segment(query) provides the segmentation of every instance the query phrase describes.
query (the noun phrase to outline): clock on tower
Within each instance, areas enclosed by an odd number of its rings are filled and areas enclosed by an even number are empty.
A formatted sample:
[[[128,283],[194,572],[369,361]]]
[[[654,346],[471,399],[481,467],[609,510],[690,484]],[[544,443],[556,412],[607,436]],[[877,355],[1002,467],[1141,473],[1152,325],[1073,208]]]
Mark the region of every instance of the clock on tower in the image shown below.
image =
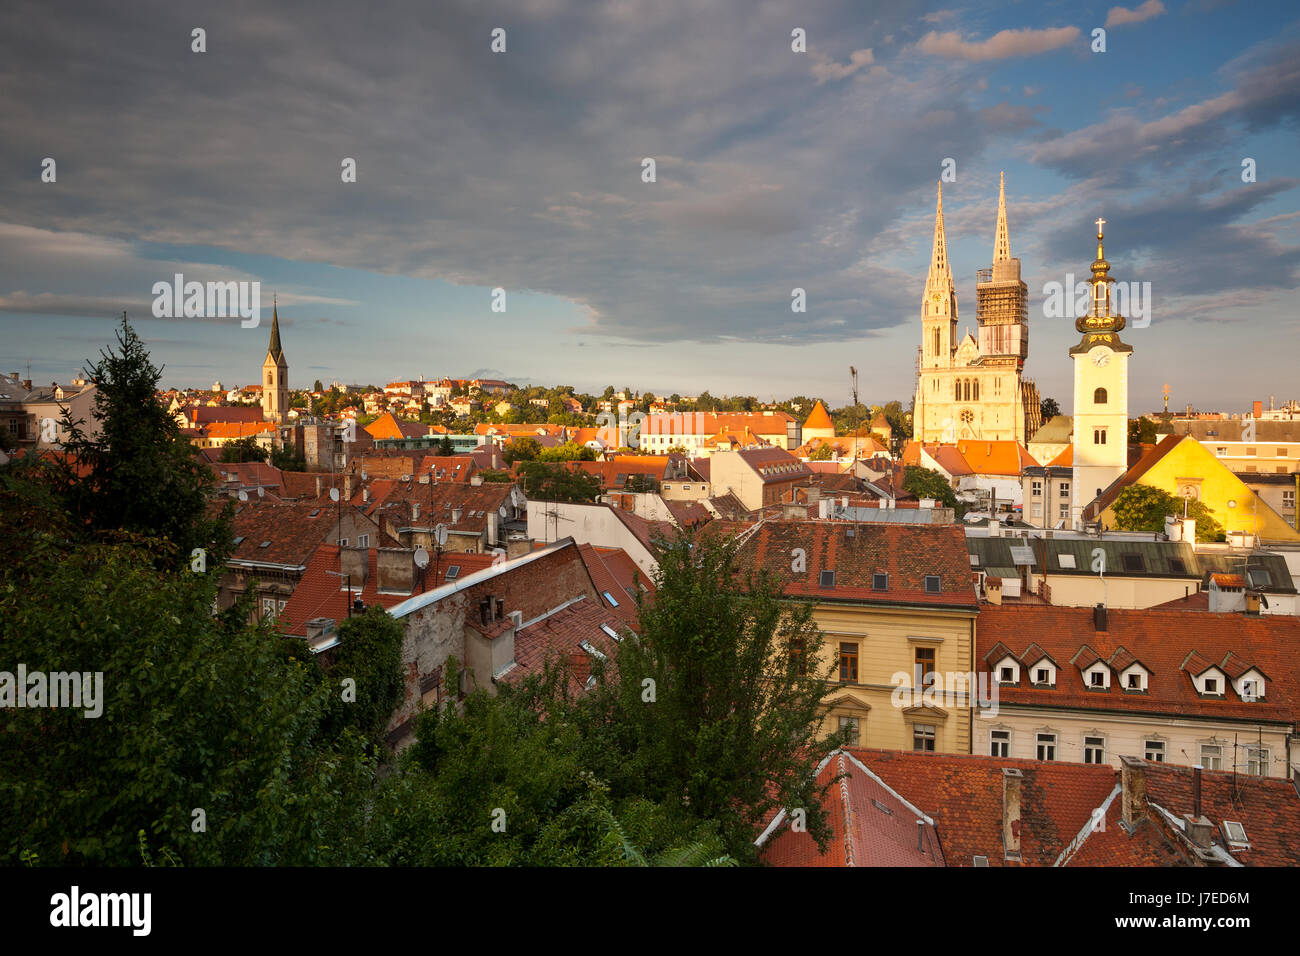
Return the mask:
[[[1083,520],[1086,507],[1127,470],[1128,404],[1128,361],[1133,349],[1120,339],[1119,333],[1126,325],[1126,318],[1111,312],[1109,264],[1104,256],[1102,227],[1106,220],[1097,219],[1097,256],[1091,267],[1091,311],[1076,320],[1076,328],[1082,335],[1080,343],[1069,350],[1075,362],[1073,418],[1073,474],[1070,522],[1077,527]]]

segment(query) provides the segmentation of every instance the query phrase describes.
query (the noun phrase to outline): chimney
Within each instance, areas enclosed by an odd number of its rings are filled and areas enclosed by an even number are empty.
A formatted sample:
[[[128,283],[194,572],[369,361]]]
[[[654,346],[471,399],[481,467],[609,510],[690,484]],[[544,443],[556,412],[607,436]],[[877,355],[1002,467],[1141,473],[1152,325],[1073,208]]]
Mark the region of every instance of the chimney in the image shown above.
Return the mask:
[[[1141,759],[1131,756],[1121,756],[1122,824],[1131,832],[1146,815],[1147,796],[1146,791],[1145,765]]]
[[[368,487],[362,488],[362,499],[363,503],[369,503],[369,494]]]
[[[340,571],[345,577],[340,583],[340,587],[345,588],[350,584],[354,591],[358,591],[364,586],[368,573],[367,548],[344,547],[340,549]]]
[[[350,501],[353,493],[353,476],[347,473],[344,477],[344,498]]]
[[[487,546],[494,548],[497,546],[499,513],[496,511],[491,511],[486,513]]]
[[[452,507],[452,524],[459,524],[463,515],[463,508],[459,507]]]
[[[1198,764],[1194,766],[1193,789],[1193,815],[1199,818],[1202,814],[1202,765]]]
[[[322,476],[318,475],[316,477],[316,495],[319,499],[323,492]]]
[[[1099,632],[1106,632],[1108,629],[1108,620],[1107,609],[1104,604],[1098,603],[1094,609],[1094,622],[1095,630]]]
[[[479,475],[475,474],[470,479],[470,486],[480,486],[483,482],[483,478]]]
[[[1183,814],[1186,835],[1190,843],[1198,849],[1208,849],[1211,845],[1214,826],[1209,819],[1198,814]]]
[[[307,644],[312,645],[334,633],[335,621],[329,618],[318,617],[307,621],[305,625]]]
[[[1262,401],[1254,401],[1252,409],[1252,418],[1259,419],[1262,415]]]
[[[420,510],[420,506],[419,502],[411,502],[412,514],[412,522],[419,520]]]
[[[1011,768],[1003,768],[1003,825],[1004,859],[1009,862],[1021,862],[1021,786],[1023,775],[1022,770]]]
[[[378,589],[383,592],[409,594],[413,591],[415,579],[414,550],[403,548],[378,548],[377,553],[376,571],[377,575],[376,584]]]

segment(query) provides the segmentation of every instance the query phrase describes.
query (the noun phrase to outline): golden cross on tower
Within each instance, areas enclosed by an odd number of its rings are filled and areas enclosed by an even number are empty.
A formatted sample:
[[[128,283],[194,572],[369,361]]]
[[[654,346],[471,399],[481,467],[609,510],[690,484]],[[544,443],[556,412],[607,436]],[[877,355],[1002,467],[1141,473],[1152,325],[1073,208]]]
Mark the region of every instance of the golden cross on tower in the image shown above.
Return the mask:
[[[1098,218],[1096,222],[1098,229],[1098,237],[1100,238],[1102,235],[1102,228],[1106,221],[1104,218]]]

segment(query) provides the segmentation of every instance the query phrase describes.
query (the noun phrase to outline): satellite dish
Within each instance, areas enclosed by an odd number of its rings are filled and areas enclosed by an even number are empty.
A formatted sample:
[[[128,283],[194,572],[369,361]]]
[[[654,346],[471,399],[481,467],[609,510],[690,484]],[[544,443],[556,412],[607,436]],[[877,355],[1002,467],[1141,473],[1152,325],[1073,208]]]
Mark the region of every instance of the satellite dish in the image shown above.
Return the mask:
[[[259,486],[257,490],[258,496],[259,498],[263,498],[265,493],[263,487]]]
[[[429,554],[425,548],[420,547],[415,550],[414,557],[414,562],[416,566],[422,570],[428,566],[429,562]]]
[[[241,502],[245,502],[249,500],[246,491],[240,490],[238,493],[238,498]]]
[[[339,501],[340,496],[338,488],[330,488],[330,497],[332,501],[337,502]]]
[[[448,532],[445,524],[440,523],[435,528],[434,532],[436,544],[440,547],[445,546],[447,539]]]

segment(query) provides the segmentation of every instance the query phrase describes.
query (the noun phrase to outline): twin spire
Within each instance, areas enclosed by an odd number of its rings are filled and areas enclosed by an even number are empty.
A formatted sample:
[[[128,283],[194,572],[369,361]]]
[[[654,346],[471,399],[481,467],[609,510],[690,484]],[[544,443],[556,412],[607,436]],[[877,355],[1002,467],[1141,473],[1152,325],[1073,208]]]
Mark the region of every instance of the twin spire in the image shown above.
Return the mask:
[[[951,292],[954,287],[946,249],[946,240],[942,204],[942,181],[938,187],[932,258],[926,283],[927,291],[937,287]],[[993,263],[1011,260],[1009,236],[1006,211],[1005,172],[1000,174],[998,210]]]

